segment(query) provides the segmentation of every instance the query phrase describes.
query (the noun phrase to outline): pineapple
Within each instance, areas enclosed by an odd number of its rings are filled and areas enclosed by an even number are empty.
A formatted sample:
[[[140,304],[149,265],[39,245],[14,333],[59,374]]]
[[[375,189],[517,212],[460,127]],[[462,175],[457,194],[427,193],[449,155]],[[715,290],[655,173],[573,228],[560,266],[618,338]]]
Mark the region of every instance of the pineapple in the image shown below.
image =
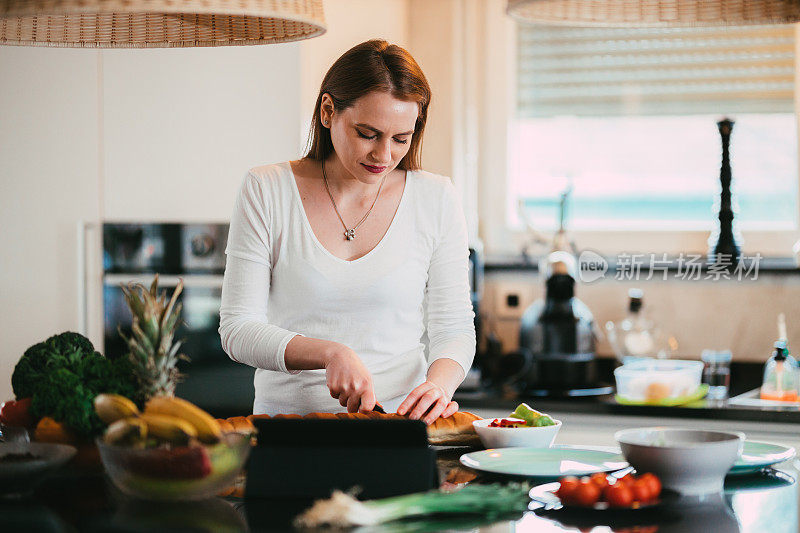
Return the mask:
[[[119,330],[129,349],[128,356],[133,364],[135,373],[140,385],[141,398],[143,402],[155,396],[173,396],[176,385],[181,377],[176,365],[180,359],[187,358],[177,353],[183,341],[173,341],[173,336],[180,321],[181,303],[176,303],[183,288],[182,279],[177,285],[170,301],[166,303],[166,290],[158,294],[158,277],[157,273],[148,291],[141,283],[131,284],[121,287],[133,316],[132,335],[127,337]]]

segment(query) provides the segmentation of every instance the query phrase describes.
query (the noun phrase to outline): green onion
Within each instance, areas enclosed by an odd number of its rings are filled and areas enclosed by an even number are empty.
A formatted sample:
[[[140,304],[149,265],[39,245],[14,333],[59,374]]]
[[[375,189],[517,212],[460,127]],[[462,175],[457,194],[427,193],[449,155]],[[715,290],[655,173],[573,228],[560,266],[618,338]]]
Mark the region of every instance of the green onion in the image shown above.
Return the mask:
[[[530,499],[528,495],[531,486],[523,483],[510,484],[468,485],[458,490],[449,492],[438,490],[361,502],[351,495],[336,490],[329,499],[316,501],[311,507],[295,519],[294,526],[300,528],[316,527],[326,525],[341,527],[374,525],[409,517],[437,514],[467,513],[484,515],[489,518],[507,513],[527,510]]]

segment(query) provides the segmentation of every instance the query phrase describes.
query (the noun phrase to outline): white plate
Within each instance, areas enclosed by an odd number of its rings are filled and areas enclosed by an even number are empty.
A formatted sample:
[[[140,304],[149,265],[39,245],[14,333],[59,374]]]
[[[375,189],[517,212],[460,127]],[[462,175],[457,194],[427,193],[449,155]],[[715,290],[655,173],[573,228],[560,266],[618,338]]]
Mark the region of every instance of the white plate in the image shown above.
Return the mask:
[[[7,494],[24,494],[30,492],[36,484],[47,474],[69,461],[76,453],[76,448],[67,445],[36,442],[32,442],[28,444],[18,443],[0,443],[0,457],[13,453],[23,453],[30,452],[36,459],[10,462],[0,462],[0,493]]]
[[[745,474],[759,471],[769,466],[789,460],[795,456],[795,448],[771,443],[748,440],[744,442],[742,454],[731,469],[728,474]]]
[[[607,448],[597,448],[570,446],[555,446],[551,448],[514,448],[492,449],[468,453],[461,456],[460,461],[466,466],[480,471],[498,474],[554,479],[569,475],[578,476],[588,475],[598,472],[611,472],[625,468],[629,465],[618,451],[611,451]]]

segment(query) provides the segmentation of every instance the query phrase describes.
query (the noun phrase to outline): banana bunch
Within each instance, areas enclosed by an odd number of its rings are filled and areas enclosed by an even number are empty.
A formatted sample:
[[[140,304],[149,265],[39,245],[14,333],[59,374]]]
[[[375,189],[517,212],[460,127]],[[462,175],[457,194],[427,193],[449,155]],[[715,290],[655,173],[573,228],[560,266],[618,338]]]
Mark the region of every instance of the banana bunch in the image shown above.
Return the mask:
[[[99,394],[94,401],[95,410],[99,418],[109,425],[104,437],[105,442],[116,444],[130,444],[144,441],[148,436],[177,445],[186,445],[192,439],[197,439],[204,443],[210,444],[218,442],[222,435],[222,430],[218,422],[209,414],[188,401],[179,398],[162,396],[150,399],[145,406],[144,412],[140,413],[136,405],[130,399],[114,394]]]
[[[144,418],[156,418],[163,420],[177,420],[184,423],[183,430],[192,436],[194,436],[204,443],[217,443],[223,434],[218,421],[208,413],[189,402],[180,398],[161,396],[150,399],[145,406]],[[194,430],[194,435],[190,434]]]
[[[116,394],[98,394],[94,400],[94,405],[95,411],[99,418],[105,423],[109,425],[115,422],[126,418],[138,416],[140,413],[135,403],[126,397]]]

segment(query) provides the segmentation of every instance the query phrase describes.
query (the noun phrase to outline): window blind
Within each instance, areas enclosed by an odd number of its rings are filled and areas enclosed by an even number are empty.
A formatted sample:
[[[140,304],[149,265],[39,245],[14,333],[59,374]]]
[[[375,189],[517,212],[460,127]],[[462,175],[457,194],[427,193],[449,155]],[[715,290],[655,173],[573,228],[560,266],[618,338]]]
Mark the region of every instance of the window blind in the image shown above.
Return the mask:
[[[582,28],[536,25],[518,25],[517,85],[518,89],[517,112],[520,117],[542,117],[564,115],[587,116],[772,113],[794,111],[795,39],[793,25],[690,28]]]

